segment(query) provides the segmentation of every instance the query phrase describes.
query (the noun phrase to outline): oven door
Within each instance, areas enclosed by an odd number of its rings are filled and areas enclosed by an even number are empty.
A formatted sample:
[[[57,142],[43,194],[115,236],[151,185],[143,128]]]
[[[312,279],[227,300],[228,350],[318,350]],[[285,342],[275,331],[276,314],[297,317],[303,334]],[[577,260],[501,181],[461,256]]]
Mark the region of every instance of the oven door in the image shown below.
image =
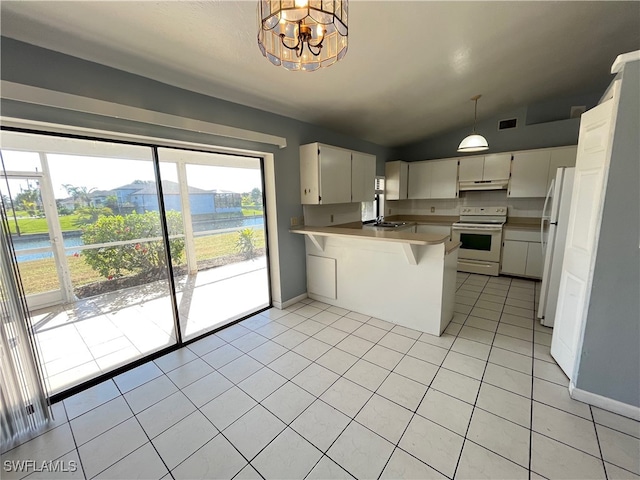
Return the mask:
[[[452,240],[461,242],[458,258],[494,262],[498,263],[500,259],[502,240],[502,225],[478,224],[454,224],[452,227]]]

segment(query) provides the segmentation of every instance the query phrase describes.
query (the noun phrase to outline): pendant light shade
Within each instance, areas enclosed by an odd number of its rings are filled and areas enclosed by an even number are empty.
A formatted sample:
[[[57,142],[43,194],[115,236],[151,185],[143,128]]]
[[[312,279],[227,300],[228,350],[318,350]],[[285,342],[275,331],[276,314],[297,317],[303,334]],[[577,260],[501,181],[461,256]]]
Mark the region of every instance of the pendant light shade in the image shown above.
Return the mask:
[[[488,150],[489,146],[487,140],[483,136],[476,133],[477,107],[477,102],[481,95],[477,95],[471,98],[475,103],[474,121],[472,133],[463,139],[458,148],[457,152],[476,152]]]

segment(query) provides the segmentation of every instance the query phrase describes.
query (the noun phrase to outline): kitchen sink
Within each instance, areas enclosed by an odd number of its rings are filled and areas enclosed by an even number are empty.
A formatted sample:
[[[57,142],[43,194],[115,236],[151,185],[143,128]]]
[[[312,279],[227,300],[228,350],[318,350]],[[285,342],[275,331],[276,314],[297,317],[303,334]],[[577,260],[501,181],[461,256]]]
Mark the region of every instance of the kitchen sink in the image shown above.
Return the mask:
[[[380,221],[378,222],[369,223],[362,226],[365,227],[370,227],[388,229],[398,229],[408,227],[412,227],[414,224],[410,222],[404,222],[400,221],[396,222],[392,221]]]
[[[407,222],[377,222],[373,224],[373,225],[377,227],[394,228],[401,227],[399,226],[407,225]]]

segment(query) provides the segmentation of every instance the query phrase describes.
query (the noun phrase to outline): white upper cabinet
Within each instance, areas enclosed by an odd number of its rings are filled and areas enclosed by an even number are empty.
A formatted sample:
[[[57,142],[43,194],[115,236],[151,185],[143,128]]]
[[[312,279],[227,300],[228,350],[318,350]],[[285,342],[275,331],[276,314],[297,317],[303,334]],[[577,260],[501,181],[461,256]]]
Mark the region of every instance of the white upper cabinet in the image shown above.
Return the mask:
[[[409,164],[408,181],[408,199],[426,199],[431,198],[431,177],[433,168],[431,162],[427,161],[421,162],[413,162]]]
[[[483,177],[484,163],[484,159],[483,155],[478,157],[466,157],[458,159],[460,163],[459,168],[459,182],[467,182],[482,181]]]
[[[408,163],[401,161],[385,162],[385,196],[386,200],[398,200],[407,199],[408,195]]]
[[[373,191],[375,179],[375,156],[317,143],[300,146],[301,203],[306,204],[327,204],[346,203],[373,200]],[[355,183],[356,197],[364,200],[353,199],[352,164],[352,156],[356,157],[355,165],[356,179]]]
[[[457,184],[458,164],[457,159],[453,159],[424,161],[418,162],[413,162],[409,164],[408,180],[408,198],[413,199],[430,199],[457,198]]]
[[[547,181],[547,191],[552,181],[556,176],[557,168],[562,167],[574,167],[576,163],[577,150],[577,146],[569,146],[567,147],[556,148],[551,151],[550,163]]]
[[[460,164],[459,171],[459,182],[476,182],[502,180],[509,180],[511,157],[511,153],[501,153],[482,156],[464,157],[459,159]]]
[[[508,194],[509,197],[517,198],[524,197],[545,197],[547,193],[547,181],[549,170],[551,154],[551,150],[535,150],[514,153],[511,168],[511,176]]]
[[[373,201],[375,197],[375,186],[376,160],[376,156],[357,152],[352,152],[351,157],[351,164],[352,168],[351,173],[351,202],[362,202]]]
[[[483,179],[484,181],[491,180],[508,180],[510,175],[511,161],[511,153],[502,153],[500,154],[496,154],[486,155],[484,158]]]
[[[458,163],[457,159],[450,159],[446,160],[431,161],[432,165],[431,186],[431,194],[430,198],[438,199],[453,198],[457,198],[458,194]]]

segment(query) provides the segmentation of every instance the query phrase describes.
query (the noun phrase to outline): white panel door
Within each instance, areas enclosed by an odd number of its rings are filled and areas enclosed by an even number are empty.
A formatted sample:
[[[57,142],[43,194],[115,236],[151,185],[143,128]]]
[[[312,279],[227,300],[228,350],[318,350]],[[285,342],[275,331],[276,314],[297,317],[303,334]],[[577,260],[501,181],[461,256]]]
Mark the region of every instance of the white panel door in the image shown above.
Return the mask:
[[[614,119],[618,98],[613,98],[583,114],[580,127],[577,157],[565,248],[551,349],[551,354],[569,378],[573,380],[579,360],[584,328],[591,288],[606,185],[605,181],[611,155]]]
[[[421,162],[413,162],[409,164],[408,181],[408,199],[426,199],[431,198],[431,177],[433,168],[431,162],[427,161]]]
[[[350,151],[324,145],[320,145],[319,163],[320,169],[320,203],[324,204],[347,203],[351,203],[351,153]]]
[[[373,201],[375,196],[375,184],[376,162],[376,156],[357,152],[351,152],[352,161],[351,174],[352,179],[351,190],[351,202],[362,202]]]
[[[527,198],[534,197],[544,198],[548,191],[547,182],[550,158],[551,154],[549,150],[537,151],[521,152],[514,154],[511,169],[511,176],[508,197],[520,197]]]
[[[457,198],[458,167],[458,163],[457,159],[447,159],[449,160],[433,161],[432,164],[430,198]]]

